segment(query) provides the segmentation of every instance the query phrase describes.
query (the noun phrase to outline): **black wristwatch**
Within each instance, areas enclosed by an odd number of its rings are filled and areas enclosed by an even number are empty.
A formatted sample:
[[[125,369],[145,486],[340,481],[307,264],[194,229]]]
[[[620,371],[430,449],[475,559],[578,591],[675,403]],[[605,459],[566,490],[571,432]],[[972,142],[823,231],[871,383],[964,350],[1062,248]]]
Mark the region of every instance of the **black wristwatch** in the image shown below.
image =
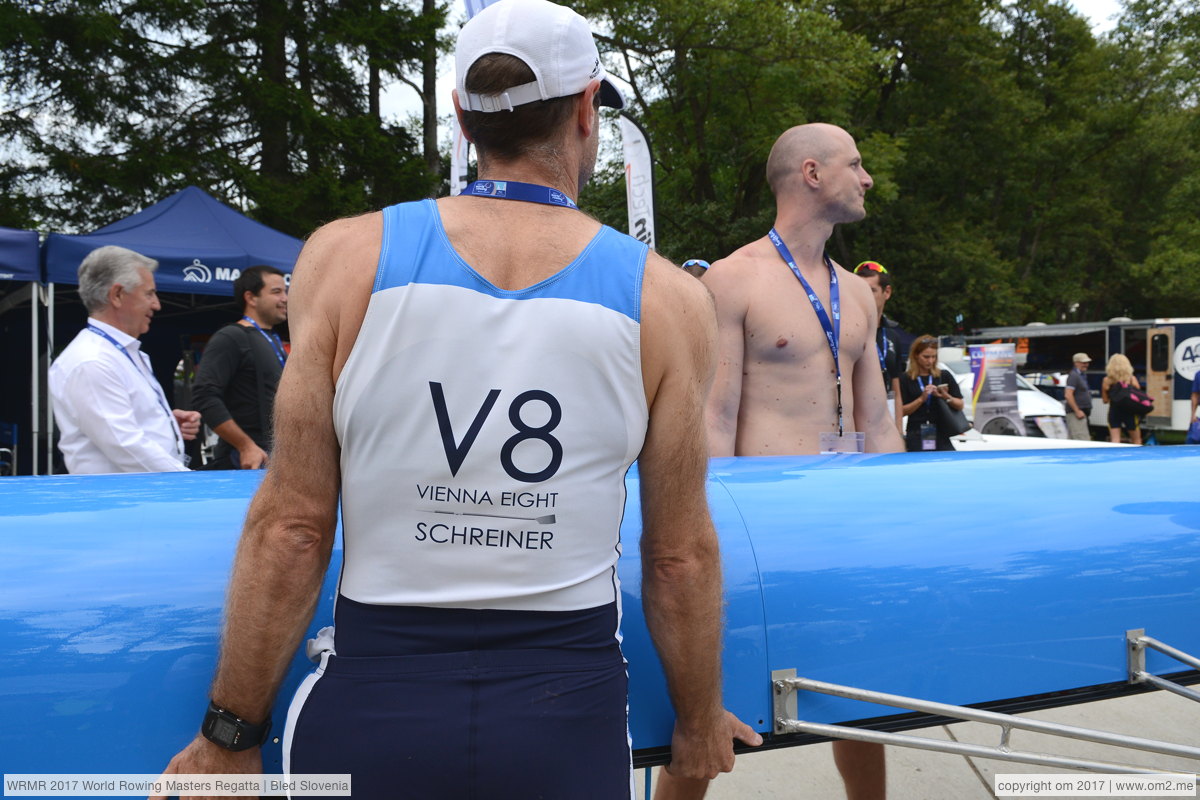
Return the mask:
[[[232,751],[243,751],[262,744],[267,740],[271,726],[271,720],[269,716],[263,723],[256,725],[249,723],[210,701],[201,729],[202,734],[210,741],[223,748]]]

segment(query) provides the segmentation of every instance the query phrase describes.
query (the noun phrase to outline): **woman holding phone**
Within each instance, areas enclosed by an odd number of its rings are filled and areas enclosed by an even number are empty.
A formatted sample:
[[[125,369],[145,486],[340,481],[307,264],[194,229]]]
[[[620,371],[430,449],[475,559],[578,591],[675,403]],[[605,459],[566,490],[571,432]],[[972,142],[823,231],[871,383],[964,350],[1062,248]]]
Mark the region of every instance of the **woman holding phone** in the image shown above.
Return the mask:
[[[951,373],[937,369],[938,355],[938,341],[934,336],[925,335],[917,338],[910,348],[907,371],[899,378],[902,413],[908,418],[905,436],[906,450],[911,451],[934,450],[954,450],[948,433],[937,428],[937,416],[932,413],[932,404],[938,400],[946,402],[952,410],[962,410],[964,403],[959,386]]]

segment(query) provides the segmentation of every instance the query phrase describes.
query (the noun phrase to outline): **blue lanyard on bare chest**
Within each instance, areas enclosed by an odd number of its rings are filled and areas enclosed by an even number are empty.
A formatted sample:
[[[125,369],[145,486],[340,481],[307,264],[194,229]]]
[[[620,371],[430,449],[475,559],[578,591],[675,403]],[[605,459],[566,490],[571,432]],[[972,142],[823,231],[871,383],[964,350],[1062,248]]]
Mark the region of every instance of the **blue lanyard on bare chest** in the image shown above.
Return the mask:
[[[560,206],[574,209],[578,208],[575,202],[561,191],[550,187],[534,184],[510,181],[476,180],[466,186],[461,195],[488,197],[515,200]]]
[[[836,271],[829,257],[825,254],[824,259],[830,273],[830,308],[832,319],[814,290],[802,274],[785,243],[773,227],[768,235],[783,260],[792,271],[804,289],[824,332],[832,354],[836,376],[837,420],[839,437],[844,434],[843,411],[842,378],[839,360],[840,320],[840,294]]]
[[[285,366],[286,358],[286,354],[283,348],[281,340],[277,334],[269,333],[261,328],[254,319],[247,315],[242,318],[245,321],[249,322],[267,341],[271,346],[281,367]]]
[[[105,339],[126,357],[151,388],[160,406],[170,421],[171,428],[176,441],[178,452],[182,454],[184,450],[184,446],[175,422],[174,415],[167,405],[160,386],[140,367],[128,350],[124,347],[114,338],[104,330],[89,324],[86,329]]]

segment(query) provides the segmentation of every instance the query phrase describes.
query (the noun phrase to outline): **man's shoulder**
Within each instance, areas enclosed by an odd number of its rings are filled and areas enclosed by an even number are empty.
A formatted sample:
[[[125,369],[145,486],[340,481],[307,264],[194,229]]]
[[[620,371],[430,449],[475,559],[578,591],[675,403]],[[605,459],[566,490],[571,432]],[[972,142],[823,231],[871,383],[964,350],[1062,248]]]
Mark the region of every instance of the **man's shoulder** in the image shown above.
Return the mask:
[[[773,266],[779,258],[778,253],[769,245],[769,240],[764,237],[742,246],[725,257],[713,262],[705,273],[706,277],[719,274],[744,275],[756,273],[769,266]]]
[[[222,326],[212,334],[205,346],[205,353],[241,351],[247,339],[245,331],[246,327],[234,322]],[[205,362],[201,357],[201,365]]]
[[[773,269],[779,266],[779,256],[771,247],[767,239],[763,238],[745,245],[724,258],[714,261],[702,278],[703,283],[717,300],[728,307],[729,302],[741,306],[748,306],[751,298],[757,293],[759,281]]]
[[[72,369],[80,364],[95,360],[106,355],[108,351],[98,346],[103,344],[112,351],[113,355],[118,355],[115,348],[96,335],[91,333],[86,328],[81,330],[53,361],[49,369],[59,371]]]
[[[377,264],[382,241],[383,225],[383,211],[377,211],[335,220],[318,228],[307,238],[293,273],[293,286],[299,288],[305,284],[343,286],[351,286],[357,280],[369,281],[374,275],[363,275],[363,264]],[[329,297],[340,296],[343,292],[329,292]]]
[[[116,349],[95,335],[88,335],[86,330],[78,335],[51,364],[49,371],[54,383],[71,381],[76,382],[83,381],[87,383],[122,381],[122,368],[119,363],[125,358]]]
[[[643,309],[651,314],[712,314],[712,297],[699,280],[651,250],[646,259],[643,283]]]
[[[875,302],[870,287],[867,282],[835,262],[834,263],[839,283],[843,291],[861,303],[865,302],[867,305],[864,309],[872,319],[875,319]]]

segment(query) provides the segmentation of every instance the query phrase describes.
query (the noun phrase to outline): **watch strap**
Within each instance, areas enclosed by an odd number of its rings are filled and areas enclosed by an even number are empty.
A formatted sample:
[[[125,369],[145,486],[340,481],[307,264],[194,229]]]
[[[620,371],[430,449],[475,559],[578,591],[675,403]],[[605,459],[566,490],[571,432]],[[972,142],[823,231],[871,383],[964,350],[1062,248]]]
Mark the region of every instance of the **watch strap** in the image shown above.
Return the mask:
[[[236,752],[262,745],[267,740],[271,727],[271,720],[269,715],[265,721],[259,724],[250,723],[218,705],[211,699],[201,727],[201,732],[208,740],[225,749]]]

